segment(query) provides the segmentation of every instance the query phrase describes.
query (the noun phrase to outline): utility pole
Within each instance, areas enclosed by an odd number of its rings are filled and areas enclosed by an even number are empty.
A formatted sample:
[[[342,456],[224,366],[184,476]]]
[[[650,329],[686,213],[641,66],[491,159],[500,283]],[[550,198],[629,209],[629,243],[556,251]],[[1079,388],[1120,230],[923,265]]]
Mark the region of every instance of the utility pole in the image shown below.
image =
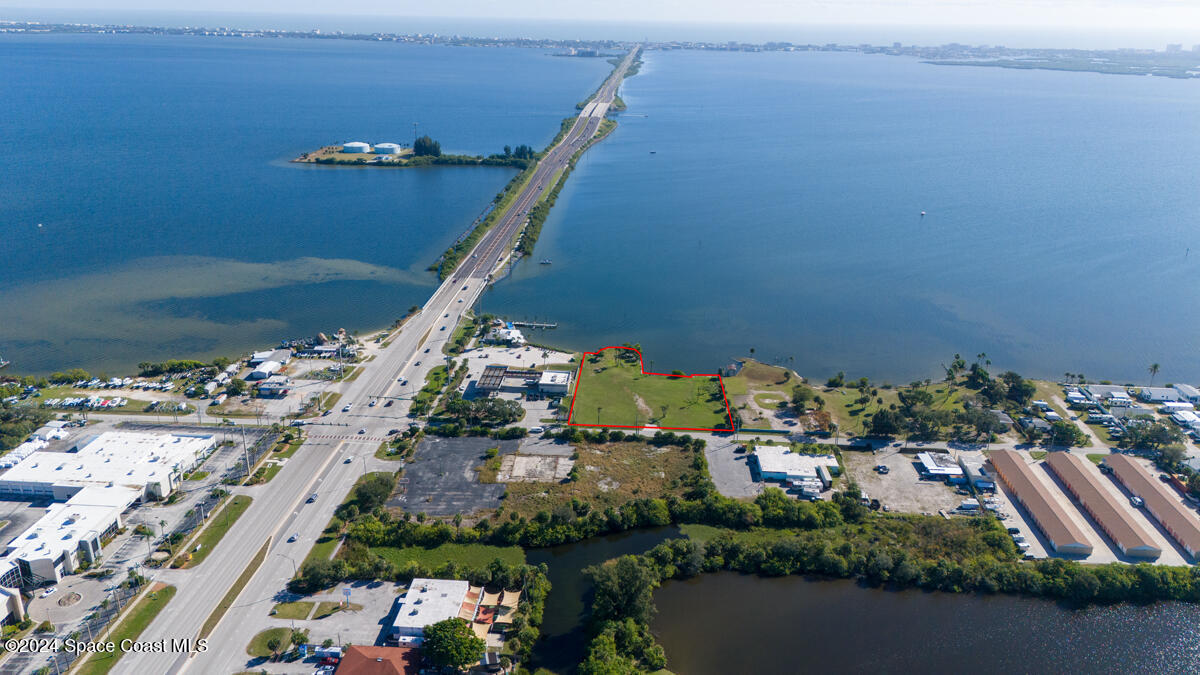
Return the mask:
[[[248,478],[250,474],[250,467],[248,459],[248,454],[246,442],[244,426],[241,430],[243,447],[243,452],[246,469],[246,474]]]

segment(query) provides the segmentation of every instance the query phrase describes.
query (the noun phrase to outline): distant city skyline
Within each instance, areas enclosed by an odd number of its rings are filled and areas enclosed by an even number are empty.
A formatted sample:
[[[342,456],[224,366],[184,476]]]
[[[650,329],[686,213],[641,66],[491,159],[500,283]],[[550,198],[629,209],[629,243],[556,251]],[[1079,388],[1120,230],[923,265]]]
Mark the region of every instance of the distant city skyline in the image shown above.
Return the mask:
[[[24,10],[56,10],[123,11],[237,12],[339,16],[369,16],[614,22],[784,23],[819,25],[857,25],[1018,27],[1044,29],[1148,31],[1163,29],[1192,34],[1200,43],[1200,4],[1189,0],[1061,0],[1050,2],[1035,0],[815,0],[616,0],[563,3],[557,0],[509,0],[501,7],[489,0],[346,0],[332,5],[322,0],[198,0],[165,3],[151,0],[52,0],[31,7],[5,3],[5,7]]]

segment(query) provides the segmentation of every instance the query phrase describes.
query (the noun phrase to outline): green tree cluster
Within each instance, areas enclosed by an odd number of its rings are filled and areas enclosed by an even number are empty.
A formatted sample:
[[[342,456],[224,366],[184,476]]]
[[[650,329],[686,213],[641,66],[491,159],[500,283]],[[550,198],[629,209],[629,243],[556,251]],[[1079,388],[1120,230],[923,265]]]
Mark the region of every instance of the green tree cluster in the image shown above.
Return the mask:
[[[413,151],[414,156],[419,157],[440,157],[442,154],[440,143],[427,135],[425,135],[414,140]]]

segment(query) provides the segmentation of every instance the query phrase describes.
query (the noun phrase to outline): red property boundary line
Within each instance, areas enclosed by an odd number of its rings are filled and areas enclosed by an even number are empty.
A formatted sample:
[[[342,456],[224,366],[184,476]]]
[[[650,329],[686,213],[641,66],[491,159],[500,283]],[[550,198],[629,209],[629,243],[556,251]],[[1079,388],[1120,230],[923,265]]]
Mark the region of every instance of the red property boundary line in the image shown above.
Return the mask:
[[[576,375],[575,388],[568,415],[567,425],[576,427],[597,428],[642,429],[670,431],[698,431],[720,433],[733,433],[732,415],[722,377],[719,373],[713,374],[702,374],[676,375],[660,373],[653,373],[645,371],[643,355],[640,351],[632,347],[616,346],[607,346],[592,352],[583,352]],[[624,349],[638,353],[640,373],[644,375],[654,375],[672,378],[713,377],[717,379],[722,395],[722,399],[725,406],[729,428],[722,429],[710,428],[666,427],[643,425],[587,424],[577,423],[572,421],[574,407],[582,381],[582,371],[588,356],[597,355],[608,349]]]

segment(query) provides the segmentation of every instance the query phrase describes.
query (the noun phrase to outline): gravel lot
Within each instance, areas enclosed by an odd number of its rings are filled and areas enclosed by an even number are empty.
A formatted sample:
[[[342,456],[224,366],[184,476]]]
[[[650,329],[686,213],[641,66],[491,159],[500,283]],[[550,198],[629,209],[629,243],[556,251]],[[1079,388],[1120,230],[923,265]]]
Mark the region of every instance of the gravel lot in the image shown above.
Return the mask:
[[[894,448],[883,448],[875,452],[853,451],[843,450],[842,457],[848,473],[871,498],[877,498],[890,509],[898,512],[935,514],[940,510],[953,510],[968,496],[957,494],[954,489],[942,482],[922,479],[916,467],[917,462],[915,453],[903,454]],[[889,467],[889,473],[881,474],[874,470],[875,466],[881,464]]]

